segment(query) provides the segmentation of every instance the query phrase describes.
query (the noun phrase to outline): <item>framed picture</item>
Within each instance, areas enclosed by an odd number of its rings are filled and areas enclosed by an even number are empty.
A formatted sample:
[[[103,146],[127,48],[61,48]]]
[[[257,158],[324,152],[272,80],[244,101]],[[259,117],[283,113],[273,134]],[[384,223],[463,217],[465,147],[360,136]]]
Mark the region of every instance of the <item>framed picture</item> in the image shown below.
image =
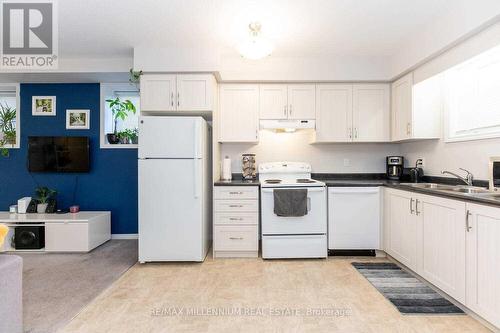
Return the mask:
[[[66,129],[90,129],[90,110],[66,110]]]
[[[56,116],[56,96],[32,96],[32,116]]]

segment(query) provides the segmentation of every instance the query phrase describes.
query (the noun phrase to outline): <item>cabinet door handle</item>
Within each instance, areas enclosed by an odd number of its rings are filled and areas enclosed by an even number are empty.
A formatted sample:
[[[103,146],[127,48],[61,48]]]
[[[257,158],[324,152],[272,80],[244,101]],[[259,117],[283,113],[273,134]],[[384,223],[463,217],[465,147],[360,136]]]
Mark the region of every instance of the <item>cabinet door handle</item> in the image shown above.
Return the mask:
[[[228,192],[232,195],[238,195],[239,194],[240,195],[244,193],[240,191],[234,191],[232,192]]]
[[[171,92],[171,105],[173,108],[174,104],[174,94],[175,93]]]
[[[414,199],[412,198],[410,198],[410,214],[413,214],[414,212],[413,205]]]
[[[180,94],[181,93],[177,92],[177,106],[180,106]]]
[[[243,237],[230,237],[231,240],[243,240]]]
[[[286,118],[287,112],[287,105],[285,105],[284,108],[284,115]]]
[[[242,221],[245,219],[241,218],[234,218],[232,217],[228,219],[231,221]]]
[[[420,201],[417,199],[415,201],[415,212],[417,216],[421,213],[418,209],[418,205]]]
[[[466,215],[466,231],[469,232],[473,228],[470,225],[470,217],[472,214],[471,215],[470,210],[467,210]]]
[[[349,139],[352,139],[352,129],[350,126],[348,129],[348,135]]]
[[[358,129],[356,128],[354,128],[354,134],[355,132],[354,136],[357,140],[358,137]]]
[[[292,104],[290,104],[289,109],[289,115],[292,116]]]
[[[410,135],[411,133],[411,123],[408,122],[407,125],[407,135]]]
[[[241,208],[244,206],[242,205],[229,205],[229,207],[234,208]]]

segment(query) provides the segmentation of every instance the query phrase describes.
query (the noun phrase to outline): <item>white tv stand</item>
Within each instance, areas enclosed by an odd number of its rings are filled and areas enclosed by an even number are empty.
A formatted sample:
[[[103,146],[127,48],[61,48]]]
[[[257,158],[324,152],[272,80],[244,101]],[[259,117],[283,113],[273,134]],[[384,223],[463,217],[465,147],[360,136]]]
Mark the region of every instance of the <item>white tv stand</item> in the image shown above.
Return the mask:
[[[9,231],[0,252],[19,252],[23,251],[36,252],[88,252],[100,245],[111,239],[111,212],[107,211],[97,212],[87,212],[56,214],[13,214],[6,212],[0,212],[0,223],[9,227]],[[38,250],[17,250],[11,246],[11,240],[14,234],[14,228],[21,226],[45,226],[45,248]]]

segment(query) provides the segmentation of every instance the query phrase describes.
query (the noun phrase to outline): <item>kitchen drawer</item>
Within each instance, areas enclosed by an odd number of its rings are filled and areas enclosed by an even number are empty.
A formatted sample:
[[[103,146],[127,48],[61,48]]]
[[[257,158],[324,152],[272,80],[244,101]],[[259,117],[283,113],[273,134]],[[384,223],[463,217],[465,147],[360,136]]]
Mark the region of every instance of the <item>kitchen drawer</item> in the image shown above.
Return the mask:
[[[259,205],[257,200],[214,200],[214,208],[215,212],[258,212]]]
[[[214,241],[214,251],[258,251],[258,226],[219,226],[215,226]]]
[[[214,224],[219,225],[258,225],[258,213],[256,212],[254,213],[215,213],[215,219]]]
[[[214,199],[258,199],[258,186],[216,186],[214,189]]]

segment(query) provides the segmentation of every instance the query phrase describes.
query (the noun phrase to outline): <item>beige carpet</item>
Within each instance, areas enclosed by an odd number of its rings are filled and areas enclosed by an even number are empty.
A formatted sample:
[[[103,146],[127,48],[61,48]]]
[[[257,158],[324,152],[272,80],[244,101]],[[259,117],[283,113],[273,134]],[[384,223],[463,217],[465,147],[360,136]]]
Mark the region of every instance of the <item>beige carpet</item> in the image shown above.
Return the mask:
[[[53,253],[39,254],[21,253],[24,263],[23,280],[24,332],[35,333],[47,333],[54,332],[64,326],[88,304],[115,281],[132,266],[137,262],[137,240],[113,240],[106,243],[89,253],[81,254],[57,254]]]

